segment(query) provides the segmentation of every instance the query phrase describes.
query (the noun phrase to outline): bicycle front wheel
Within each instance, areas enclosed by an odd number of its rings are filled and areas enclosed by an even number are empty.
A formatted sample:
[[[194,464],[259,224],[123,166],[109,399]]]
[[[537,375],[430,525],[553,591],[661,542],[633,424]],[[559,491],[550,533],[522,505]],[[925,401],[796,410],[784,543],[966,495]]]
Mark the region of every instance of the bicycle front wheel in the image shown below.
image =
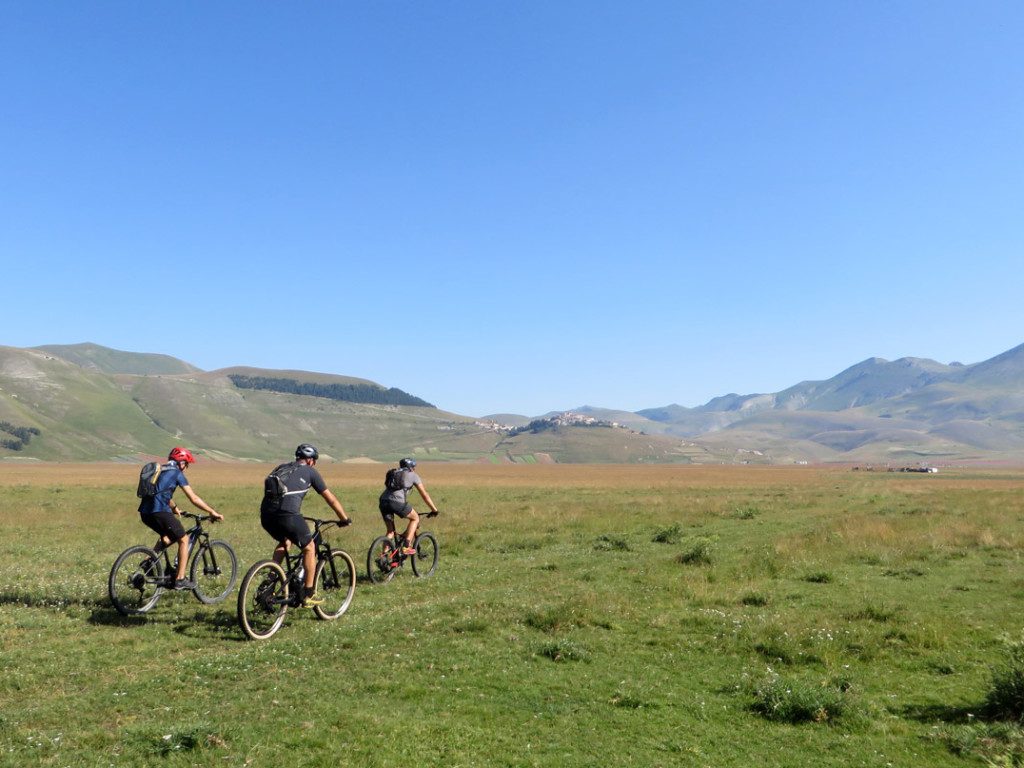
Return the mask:
[[[319,619],[329,620],[336,619],[346,611],[352,600],[356,583],[356,568],[353,560],[347,552],[341,549],[335,549],[330,552],[329,558],[320,560],[317,565],[315,577],[315,587],[323,602],[313,608]]]
[[[395,541],[385,536],[381,536],[374,540],[367,553],[367,570],[370,580],[375,584],[381,584],[386,583],[392,579],[398,566],[393,562],[393,556]]]
[[[422,578],[431,575],[436,569],[439,556],[438,544],[434,535],[425,531],[417,536],[414,543],[416,552],[411,558],[413,571],[416,576]]]
[[[283,623],[289,602],[289,593],[286,575],[282,567],[272,560],[260,561],[252,566],[242,580],[238,596],[238,619],[243,630],[250,639],[256,640],[267,639],[277,632]]]
[[[233,588],[237,580],[237,560],[234,550],[223,540],[212,540],[207,544],[202,545],[193,557],[189,576],[196,586],[193,592],[199,601],[205,604],[212,604],[224,600]]]
[[[127,616],[146,613],[154,607],[163,591],[164,577],[163,565],[156,552],[147,546],[138,545],[129,548],[119,555],[112,566],[108,579],[108,590],[111,601],[120,614]]]

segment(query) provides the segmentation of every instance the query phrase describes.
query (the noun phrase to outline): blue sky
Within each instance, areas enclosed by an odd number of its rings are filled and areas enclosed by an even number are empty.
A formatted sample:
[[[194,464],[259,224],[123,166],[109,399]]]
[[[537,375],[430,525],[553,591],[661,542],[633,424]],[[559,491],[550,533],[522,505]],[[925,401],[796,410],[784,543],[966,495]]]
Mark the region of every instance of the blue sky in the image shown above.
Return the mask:
[[[1024,342],[1024,153],[1024,4],[1018,2],[818,1],[376,0],[333,2],[12,2],[0,3],[0,251],[4,284],[0,344],[17,347],[88,341],[123,350],[171,354],[207,370],[236,365],[332,372],[396,386],[457,414],[541,413],[586,405],[633,410],[676,403],[693,407],[723,393],[775,392],[803,380],[828,378],[869,356],[979,362]]]

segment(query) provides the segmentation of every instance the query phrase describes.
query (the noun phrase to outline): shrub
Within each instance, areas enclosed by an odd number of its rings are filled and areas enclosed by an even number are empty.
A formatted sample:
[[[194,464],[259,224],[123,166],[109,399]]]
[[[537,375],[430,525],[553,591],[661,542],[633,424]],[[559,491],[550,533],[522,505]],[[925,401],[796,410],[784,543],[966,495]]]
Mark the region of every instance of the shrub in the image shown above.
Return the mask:
[[[821,571],[808,574],[804,577],[805,581],[813,583],[830,583],[834,580],[832,574],[826,571]]]
[[[845,681],[816,680],[811,682],[793,679],[786,680],[771,672],[766,681],[750,690],[753,700],[751,709],[769,720],[791,724],[816,723],[835,721],[849,714],[853,710],[849,698],[849,683]]]
[[[990,718],[1021,721],[1024,717],[1024,632],[1019,640],[1004,638],[1006,657],[1004,663],[993,670],[990,688],[985,700],[985,712]]]
[[[705,537],[692,537],[682,544],[683,549],[677,558],[678,562],[685,564],[711,564],[712,558],[713,541]]]
[[[656,531],[652,541],[658,543],[678,544],[682,537],[681,528],[680,524],[674,524],[670,526]]]
[[[629,551],[630,547],[626,539],[620,536],[605,534],[598,537],[594,545],[595,549],[601,551]]]
[[[557,662],[570,661],[579,661],[590,662],[590,650],[583,645],[567,639],[557,639],[542,644],[537,647],[537,654]]]

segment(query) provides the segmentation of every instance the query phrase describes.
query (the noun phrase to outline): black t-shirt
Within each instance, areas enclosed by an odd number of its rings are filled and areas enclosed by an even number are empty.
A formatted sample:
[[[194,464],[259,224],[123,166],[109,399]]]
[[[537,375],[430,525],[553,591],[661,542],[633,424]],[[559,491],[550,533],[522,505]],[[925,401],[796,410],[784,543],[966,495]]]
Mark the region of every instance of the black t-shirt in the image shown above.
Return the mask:
[[[327,489],[327,485],[315,467],[297,461],[289,463],[298,465],[288,477],[286,483],[289,490],[280,498],[265,493],[261,506],[261,514],[301,514],[301,506],[305,495],[311,488],[321,495]]]

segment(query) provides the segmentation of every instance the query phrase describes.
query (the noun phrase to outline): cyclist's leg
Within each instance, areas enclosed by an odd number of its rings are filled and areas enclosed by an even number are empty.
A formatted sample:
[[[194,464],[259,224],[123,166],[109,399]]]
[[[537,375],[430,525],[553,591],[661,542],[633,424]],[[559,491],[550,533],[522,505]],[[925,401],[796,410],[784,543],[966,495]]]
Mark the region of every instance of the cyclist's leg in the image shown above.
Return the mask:
[[[177,566],[176,581],[185,580],[185,574],[189,552],[189,536],[185,533],[178,541],[178,561]]]
[[[419,515],[415,510],[410,508],[405,518],[407,522],[407,529],[406,529],[404,546],[409,549],[413,548],[414,543],[419,521]]]
[[[272,559],[279,565],[283,562],[286,554],[292,543],[287,539],[278,543],[273,552]]]
[[[305,594],[309,595],[313,594],[315,587],[316,549],[316,544],[315,540],[311,538],[302,548],[303,561],[305,570],[304,577],[304,582]]]
[[[188,557],[188,545],[189,539],[179,519],[170,512],[161,512],[142,515],[143,523],[156,532],[160,537],[157,546],[160,548],[156,550],[158,554],[162,552],[174,542],[178,542],[178,560],[177,573],[175,577],[176,581],[184,578]]]

